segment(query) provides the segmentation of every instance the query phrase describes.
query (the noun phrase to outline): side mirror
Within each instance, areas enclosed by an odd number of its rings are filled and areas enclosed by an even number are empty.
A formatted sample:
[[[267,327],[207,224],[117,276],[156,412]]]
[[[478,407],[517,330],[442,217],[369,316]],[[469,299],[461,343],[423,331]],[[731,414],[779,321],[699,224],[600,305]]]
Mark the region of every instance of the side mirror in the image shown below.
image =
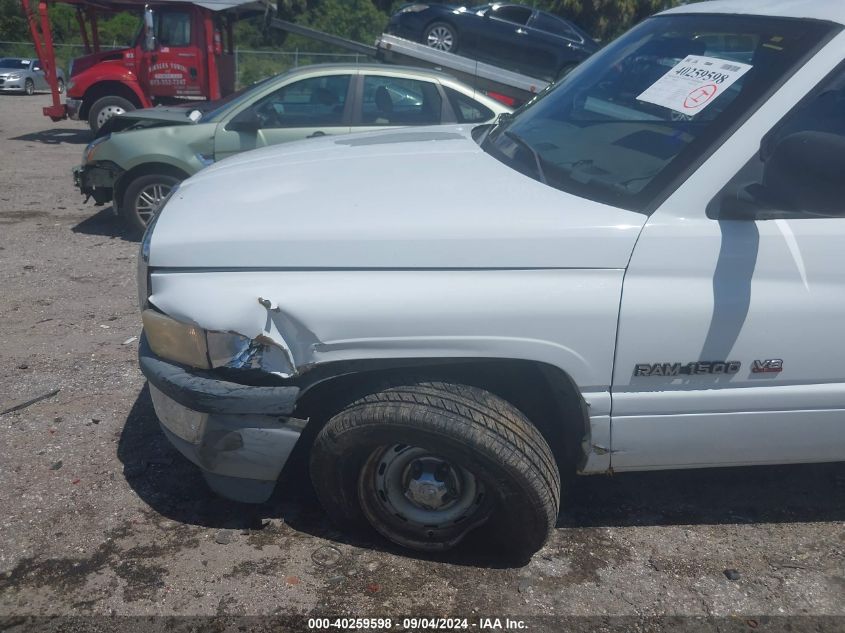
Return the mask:
[[[225,127],[226,130],[240,132],[255,132],[261,128],[259,118],[254,108],[249,108],[236,115]]]
[[[144,14],[143,18],[144,22],[145,37],[144,38],[144,51],[154,51],[156,48],[156,39],[154,29],[154,15],[152,10],[149,5],[145,5]]]
[[[805,131],[791,134],[780,139],[765,153],[761,182],[730,189],[719,198],[718,217],[724,219],[768,219],[793,216],[798,213],[809,216],[838,217],[845,216],[845,136],[833,133],[813,131]]]

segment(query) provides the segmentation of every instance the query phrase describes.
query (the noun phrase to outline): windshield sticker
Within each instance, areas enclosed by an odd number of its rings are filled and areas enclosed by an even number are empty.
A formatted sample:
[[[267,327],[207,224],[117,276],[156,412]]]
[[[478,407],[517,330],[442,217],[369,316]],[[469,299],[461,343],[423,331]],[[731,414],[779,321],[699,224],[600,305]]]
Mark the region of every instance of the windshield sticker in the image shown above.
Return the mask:
[[[751,65],[704,56],[690,55],[675,66],[637,97],[638,100],[665,107],[686,115],[693,116],[701,112],[734,83],[753,67]]]

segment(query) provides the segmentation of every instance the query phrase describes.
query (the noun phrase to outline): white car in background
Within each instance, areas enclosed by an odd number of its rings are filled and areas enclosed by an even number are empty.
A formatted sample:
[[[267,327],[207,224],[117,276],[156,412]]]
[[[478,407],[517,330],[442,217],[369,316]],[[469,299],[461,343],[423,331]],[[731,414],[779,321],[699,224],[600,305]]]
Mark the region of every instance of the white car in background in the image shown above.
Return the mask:
[[[29,58],[21,58],[5,57],[0,59],[0,92],[13,91],[31,95],[38,90],[51,90],[42,64],[38,60]],[[65,87],[64,72],[57,68],[57,77],[58,91],[63,94]]]

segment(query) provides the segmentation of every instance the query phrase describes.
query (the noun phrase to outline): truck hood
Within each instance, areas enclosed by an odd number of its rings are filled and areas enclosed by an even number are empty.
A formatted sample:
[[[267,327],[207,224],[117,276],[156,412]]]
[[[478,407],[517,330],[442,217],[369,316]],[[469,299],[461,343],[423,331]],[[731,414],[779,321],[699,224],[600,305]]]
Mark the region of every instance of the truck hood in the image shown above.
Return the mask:
[[[483,152],[471,137],[471,126],[439,126],[320,138],[247,152],[207,168],[185,181],[163,209],[151,238],[150,265],[159,267],[220,268],[625,268],[646,216],[594,202],[548,187],[516,171]]]

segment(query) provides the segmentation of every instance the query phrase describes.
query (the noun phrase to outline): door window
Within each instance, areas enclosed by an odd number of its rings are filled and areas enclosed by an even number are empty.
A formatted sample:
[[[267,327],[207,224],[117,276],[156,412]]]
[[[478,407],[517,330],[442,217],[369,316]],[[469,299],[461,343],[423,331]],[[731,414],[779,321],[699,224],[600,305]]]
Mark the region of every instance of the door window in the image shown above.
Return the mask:
[[[437,124],[441,123],[442,99],[435,83],[412,79],[377,75],[369,75],[364,77],[361,124],[366,125],[420,125]]]
[[[563,21],[553,16],[540,12],[538,12],[532,25],[532,27],[545,32],[575,41],[581,41],[581,39],[570,26]]]
[[[506,6],[493,7],[492,12],[492,16],[497,18],[503,20],[517,24],[526,25],[532,14],[532,10],[525,7],[504,5]]]
[[[191,18],[190,13],[182,11],[164,11],[156,14],[156,34],[159,45],[164,46],[172,46],[177,47],[191,45]]]
[[[845,217],[845,69],[839,69],[832,77],[827,79],[806,99],[781,121],[763,141],[760,149],[714,200],[708,210],[708,215],[722,217],[738,216],[763,218]]]
[[[349,74],[328,76],[307,78],[287,85],[260,100],[253,107],[259,118],[260,126],[264,128],[336,126],[342,124],[350,78]]]
[[[479,123],[491,120],[494,116],[493,111],[471,98],[449,87],[444,87],[457,120],[460,123]]]

